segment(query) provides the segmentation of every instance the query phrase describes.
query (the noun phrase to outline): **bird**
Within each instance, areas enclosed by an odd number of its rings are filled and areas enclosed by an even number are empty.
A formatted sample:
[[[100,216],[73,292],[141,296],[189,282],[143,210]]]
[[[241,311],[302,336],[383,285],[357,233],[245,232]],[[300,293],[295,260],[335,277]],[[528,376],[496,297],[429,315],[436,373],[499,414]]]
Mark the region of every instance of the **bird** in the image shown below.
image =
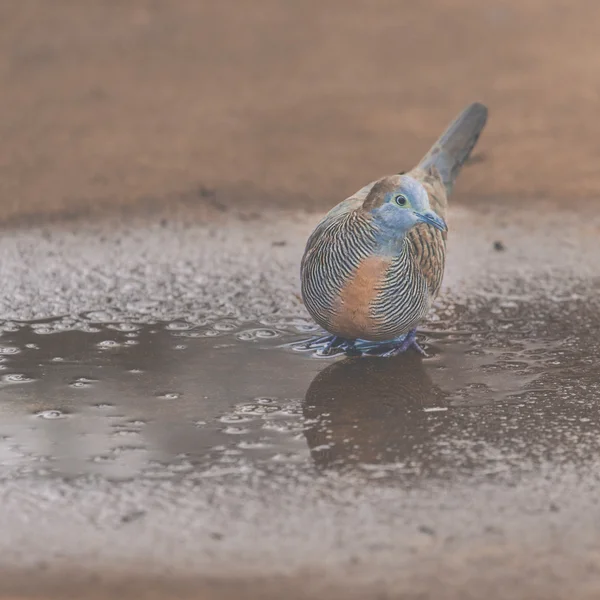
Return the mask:
[[[387,357],[400,354],[412,348],[425,355],[416,338],[417,327],[425,318],[440,290],[444,273],[446,256],[448,200],[458,175],[474,148],[487,122],[488,110],[485,105],[475,102],[466,107],[451,123],[418,164],[409,171],[385,176],[368,184],[330,210],[309,236],[300,265],[301,296],[308,313],[328,335],[307,342],[306,348],[320,348],[321,354],[330,354],[336,349],[350,355],[367,353]]]

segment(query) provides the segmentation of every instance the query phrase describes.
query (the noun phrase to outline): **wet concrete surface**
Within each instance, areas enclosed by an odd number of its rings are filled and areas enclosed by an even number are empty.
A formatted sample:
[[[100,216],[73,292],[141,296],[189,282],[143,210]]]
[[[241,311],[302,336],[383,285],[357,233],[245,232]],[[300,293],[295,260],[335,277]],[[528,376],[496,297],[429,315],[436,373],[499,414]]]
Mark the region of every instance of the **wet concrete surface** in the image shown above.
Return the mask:
[[[454,207],[448,269],[442,296],[421,334],[430,358],[407,355],[391,359],[320,358],[293,345],[315,333],[298,299],[297,266],[305,238],[319,216],[284,212],[251,221],[231,218],[201,221],[193,213],[132,219],[127,225],[108,220],[6,230],[0,243],[3,262],[0,411],[2,591],[20,597],[109,597],[116,593],[138,597],[281,597],[356,597],[529,598],[596,597],[598,592],[598,390],[598,291],[600,268],[595,260],[600,218],[589,203],[577,212],[542,201],[528,207],[509,202],[480,209]]]

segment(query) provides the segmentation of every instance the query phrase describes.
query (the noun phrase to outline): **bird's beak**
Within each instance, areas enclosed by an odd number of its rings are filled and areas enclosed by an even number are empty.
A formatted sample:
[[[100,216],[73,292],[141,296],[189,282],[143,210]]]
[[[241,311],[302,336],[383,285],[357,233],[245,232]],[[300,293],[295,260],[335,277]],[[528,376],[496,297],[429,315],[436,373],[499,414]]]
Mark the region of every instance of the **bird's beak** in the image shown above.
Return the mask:
[[[444,220],[440,217],[434,212],[430,210],[423,213],[416,213],[420,221],[427,223],[431,225],[439,230],[443,232],[447,231],[447,226]]]

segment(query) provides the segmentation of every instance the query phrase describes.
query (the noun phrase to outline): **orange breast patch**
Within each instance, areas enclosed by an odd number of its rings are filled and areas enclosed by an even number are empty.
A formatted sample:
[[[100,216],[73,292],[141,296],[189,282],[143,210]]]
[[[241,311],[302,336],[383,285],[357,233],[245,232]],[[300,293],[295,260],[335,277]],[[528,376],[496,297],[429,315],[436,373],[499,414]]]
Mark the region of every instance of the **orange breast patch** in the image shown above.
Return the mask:
[[[330,327],[333,332],[340,336],[350,339],[360,338],[365,339],[370,339],[372,335],[376,335],[378,323],[371,313],[370,307],[380,290],[385,274],[391,263],[391,258],[375,257],[368,257],[362,261],[352,277],[341,290],[339,297],[333,308],[333,317]]]

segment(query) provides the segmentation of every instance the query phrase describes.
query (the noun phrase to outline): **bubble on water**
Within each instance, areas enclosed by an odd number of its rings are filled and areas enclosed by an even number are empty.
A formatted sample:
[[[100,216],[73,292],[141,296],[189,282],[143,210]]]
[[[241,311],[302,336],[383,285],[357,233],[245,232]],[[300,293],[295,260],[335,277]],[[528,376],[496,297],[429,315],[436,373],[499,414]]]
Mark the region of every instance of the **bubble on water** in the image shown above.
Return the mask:
[[[131,436],[138,436],[140,432],[136,430],[128,429],[120,429],[120,430],[113,432],[113,435],[122,437]]]
[[[202,427],[208,424],[207,423],[206,421],[199,420],[194,423],[196,427]]]
[[[141,330],[141,326],[136,324],[130,323],[113,323],[108,325],[107,324],[107,329],[111,329],[123,332],[133,332]]]
[[[63,362],[64,360],[64,358],[62,357],[56,356],[58,357],[54,357],[50,360],[53,362]]]
[[[187,348],[187,345],[181,344],[174,346],[174,349],[177,350],[183,350]]]
[[[175,400],[181,397],[182,394],[177,392],[166,392],[164,393],[160,393],[156,395],[159,398],[169,400]]]
[[[90,387],[92,383],[93,384],[98,380],[89,379],[84,377],[80,377],[76,379],[69,385],[72,387],[77,388],[81,388]]]
[[[23,374],[17,373],[7,374],[2,376],[2,381],[9,384],[30,383],[36,380]]]
[[[0,355],[12,355],[20,353],[21,350],[17,347],[11,346],[0,346]]]
[[[180,321],[169,322],[165,327],[165,329],[172,331],[184,331],[188,330],[192,328],[192,325],[188,323]]]
[[[94,408],[103,409],[109,409],[114,407],[114,404],[106,403],[99,403],[94,405],[93,404]]]
[[[44,410],[36,413],[35,416],[39,418],[48,419],[50,420],[66,418],[67,416],[65,413],[57,409],[51,409],[49,410]]]
[[[226,423],[239,423],[248,422],[254,420],[248,416],[232,414],[228,415],[224,415],[219,418],[220,421]]]
[[[97,343],[97,347],[101,349],[109,349],[119,347],[120,345],[117,341],[113,340],[104,340],[102,341]]]
[[[31,349],[38,349],[40,348],[37,344],[31,343],[29,343],[25,345],[26,348]]]
[[[139,341],[130,339],[129,339],[125,341],[125,344],[131,346],[131,345],[135,345],[139,344]]]
[[[246,330],[236,334],[236,338],[242,341],[252,341],[258,339],[271,339],[275,338],[280,337],[281,333],[273,329],[260,328],[262,329],[254,329]]]
[[[238,326],[234,323],[229,321],[220,321],[222,322],[215,323],[213,326],[214,329],[218,331],[232,331],[236,329],[237,327]]]
[[[245,414],[259,416],[279,411],[279,406],[264,406],[256,404],[246,404],[236,408],[236,411]]]
[[[44,335],[46,335],[54,333],[54,329],[53,328],[46,325],[32,325],[32,329],[35,334]]]
[[[132,374],[140,374],[144,372],[142,369],[131,369],[127,371]]]
[[[256,397],[256,402],[261,405],[273,405],[277,404],[277,400],[276,398],[268,397]]]

